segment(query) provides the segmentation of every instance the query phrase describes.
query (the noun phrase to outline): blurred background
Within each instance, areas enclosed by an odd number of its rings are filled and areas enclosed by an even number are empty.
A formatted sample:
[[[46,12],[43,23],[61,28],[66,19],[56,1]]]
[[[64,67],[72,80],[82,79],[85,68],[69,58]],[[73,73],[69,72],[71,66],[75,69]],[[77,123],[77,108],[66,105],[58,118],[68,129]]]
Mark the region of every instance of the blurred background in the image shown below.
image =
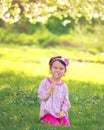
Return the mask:
[[[14,44],[32,46],[51,47],[60,46],[75,48],[79,50],[86,51],[90,53],[95,54],[98,52],[104,52],[104,19],[104,2],[103,0],[97,1],[99,0],[90,0],[86,1],[80,0],[82,1],[76,0],[77,1],[66,0],[62,1],[58,0],[43,1],[39,0],[11,0],[7,1],[5,0],[1,0],[0,5],[0,42],[2,44]]]

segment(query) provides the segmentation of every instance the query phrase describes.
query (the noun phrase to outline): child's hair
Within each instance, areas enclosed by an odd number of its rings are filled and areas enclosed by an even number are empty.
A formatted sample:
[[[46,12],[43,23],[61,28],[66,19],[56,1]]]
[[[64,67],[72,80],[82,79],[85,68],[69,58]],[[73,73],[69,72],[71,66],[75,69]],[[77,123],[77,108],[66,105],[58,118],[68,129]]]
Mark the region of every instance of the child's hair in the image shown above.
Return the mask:
[[[54,62],[57,61],[58,61],[65,66],[65,70],[69,64],[68,58],[67,60],[65,57],[61,56],[55,56],[57,57],[52,57],[49,62],[50,68],[51,68]]]

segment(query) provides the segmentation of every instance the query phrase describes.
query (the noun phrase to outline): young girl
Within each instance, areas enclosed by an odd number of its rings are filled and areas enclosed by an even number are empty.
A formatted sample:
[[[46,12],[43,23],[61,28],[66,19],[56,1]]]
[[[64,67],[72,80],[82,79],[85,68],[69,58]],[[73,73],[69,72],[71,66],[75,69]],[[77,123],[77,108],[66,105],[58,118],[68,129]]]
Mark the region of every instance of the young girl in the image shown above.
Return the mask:
[[[68,97],[68,90],[67,85],[63,82],[61,81],[61,77],[64,76],[67,70],[69,63],[67,59],[61,56],[59,56],[51,58],[49,62],[50,70],[52,77],[50,78],[44,78],[40,84],[39,87],[38,91],[38,95],[41,101],[40,114],[40,119],[43,123],[52,125],[61,126],[70,126],[70,122],[68,118],[68,111],[71,106]]]

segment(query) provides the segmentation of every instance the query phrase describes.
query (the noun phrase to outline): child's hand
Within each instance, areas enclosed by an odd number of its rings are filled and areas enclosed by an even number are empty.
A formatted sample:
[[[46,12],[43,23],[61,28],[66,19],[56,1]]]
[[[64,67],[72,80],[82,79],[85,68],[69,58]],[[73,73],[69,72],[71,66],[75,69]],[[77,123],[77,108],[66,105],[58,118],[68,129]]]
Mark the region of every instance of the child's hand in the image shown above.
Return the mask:
[[[62,110],[57,114],[58,118],[62,118],[64,116],[65,112]]]
[[[55,88],[56,82],[52,82],[51,85],[52,90]]]
[[[52,82],[48,90],[47,89],[47,94],[50,95],[51,95],[51,94],[53,91],[55,87],[56,83],[57,82]]]

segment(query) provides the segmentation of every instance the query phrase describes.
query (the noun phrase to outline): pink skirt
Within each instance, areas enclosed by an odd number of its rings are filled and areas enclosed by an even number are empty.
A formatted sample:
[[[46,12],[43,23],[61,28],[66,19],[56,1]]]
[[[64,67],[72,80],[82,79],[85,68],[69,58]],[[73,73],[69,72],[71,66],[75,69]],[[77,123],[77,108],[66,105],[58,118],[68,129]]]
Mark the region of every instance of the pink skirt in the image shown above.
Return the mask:
[[[69,127],[70,125],[70,121],[69,121],[67,116],[65,116],[61,118],[57,118],[50,114],[46,114],[45,116],[41,118],[41,121],[46,124],[54,125],[59,126],[65,126]]]

